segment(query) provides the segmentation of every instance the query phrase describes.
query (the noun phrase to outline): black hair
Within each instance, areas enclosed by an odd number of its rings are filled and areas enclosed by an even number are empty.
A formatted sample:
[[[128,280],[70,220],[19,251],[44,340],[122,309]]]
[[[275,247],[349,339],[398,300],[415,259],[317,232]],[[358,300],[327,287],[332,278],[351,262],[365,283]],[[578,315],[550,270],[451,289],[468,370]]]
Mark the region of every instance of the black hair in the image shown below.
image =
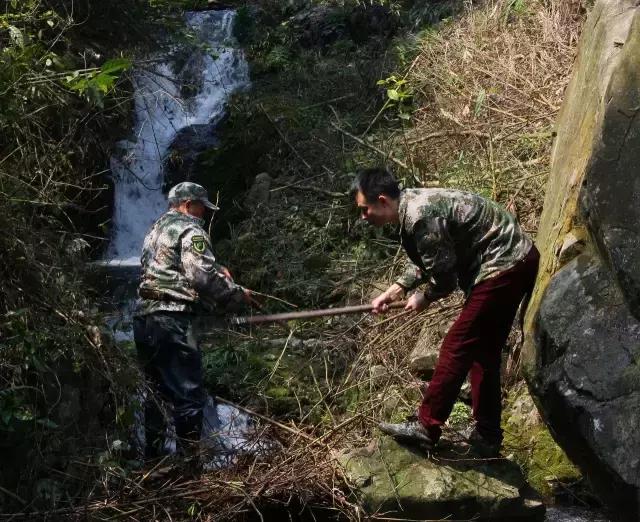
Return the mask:
[[[354,196],[358,191],[362,192],[368,202],[372,203],[377,200],[379,195],[383,194],[393,199],[398,199],[400,195],[400,188],[399,184],[390,171],[383,167],[374,167],[361,170],[357,172],[351,186],[351,195]]]

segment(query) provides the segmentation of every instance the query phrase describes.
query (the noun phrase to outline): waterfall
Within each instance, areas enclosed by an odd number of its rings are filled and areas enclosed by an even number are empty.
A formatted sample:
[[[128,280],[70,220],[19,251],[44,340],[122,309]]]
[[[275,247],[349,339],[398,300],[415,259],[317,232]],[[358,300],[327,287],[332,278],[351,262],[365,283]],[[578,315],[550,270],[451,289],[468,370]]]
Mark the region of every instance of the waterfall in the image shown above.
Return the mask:
[[[105,257],[109,264],[134,266],[138,264],[144,237],[152,224],[168,208],[164,191],[164,164],[171,145],[179,132],[191,126],[215,124],[222,118],[229,95],[249,85],[248,67],[241,50],[233,47],[232,31],[235,12],[230,10],[186,13],[186,24],[194,38],[190,46],[176,46],[169,57],[156,57],[149,61],[149,66],[139,66],[133,74],[134,94],[134,126],[131,139],[120,141],[110,163],[115,190],[111,240]]]

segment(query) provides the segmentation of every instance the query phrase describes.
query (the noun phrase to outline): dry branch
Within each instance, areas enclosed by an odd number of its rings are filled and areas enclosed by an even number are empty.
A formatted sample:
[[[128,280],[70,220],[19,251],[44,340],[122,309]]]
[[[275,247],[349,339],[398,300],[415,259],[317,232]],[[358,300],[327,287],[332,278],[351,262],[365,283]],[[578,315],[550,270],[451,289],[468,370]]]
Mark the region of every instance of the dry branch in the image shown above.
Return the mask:
[[[406,163],[403,162],[392,156],[392,153],[387,153],[375,146],[366,142],[358,137],[345,130],[341,128],[333,122],[331,122],[332,127],[333,127],[340,132],[349,137],[361,145],[370,149],[374,151],[386,159],[391,161],[395,163],[405,169],[410,170]]]

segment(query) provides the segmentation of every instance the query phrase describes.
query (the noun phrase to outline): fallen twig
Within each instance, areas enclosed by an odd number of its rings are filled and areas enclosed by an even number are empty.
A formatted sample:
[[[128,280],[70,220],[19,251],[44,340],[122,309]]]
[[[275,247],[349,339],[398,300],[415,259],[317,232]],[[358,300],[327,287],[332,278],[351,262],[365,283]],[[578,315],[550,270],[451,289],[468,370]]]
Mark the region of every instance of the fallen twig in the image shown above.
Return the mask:
[[[366,142],[358,137],[336,125],[335,123],[331,122],[331,125],[337,130],[345,135],[349,137],[361,145],[366,147],[374,151],[383,156],[387,159],[395,163],[401,167],[407,170],[411,170],[406,163],[393,157],[392,155],[385,152],[377,147]]]
[[[311,166],[302,156],[297,150],[289,141],[283,133],[275,122],[267,112],[263,105],[259,104],[260,109],[261,109],[269,121],[273,126],[276,130],[281,138],[284,142],[301,161],[307,169],[312,170]]]

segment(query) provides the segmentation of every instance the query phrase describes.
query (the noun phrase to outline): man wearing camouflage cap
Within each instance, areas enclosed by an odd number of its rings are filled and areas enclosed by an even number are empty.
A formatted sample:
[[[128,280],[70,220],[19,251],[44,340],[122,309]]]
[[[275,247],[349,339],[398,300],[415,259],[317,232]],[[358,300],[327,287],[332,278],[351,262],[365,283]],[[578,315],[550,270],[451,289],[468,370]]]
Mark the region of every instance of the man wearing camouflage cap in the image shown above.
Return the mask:
[[[206,395],[203,388],[202,361],[195,318],[198,314],[213,313],[222,309],[236,308],[250,301],[251,292],[235,283],[227,269],[217,263],[212,251],[210,238],[203,227],[206,208],[218,210],[209,200],[205,188],[195,183],[183,182],[173,187],[168,194],[170,209],[155,222],[145,238],[141,260],[142,278],[138,291],[141,299],[134,317],[134,335],[138,355],[146,375],[162,396],[172,407],[177,438],[181,446],[198,441],[200,437],[203,409]],[[154,457],[164,452],[164,423],[162,415],[154,400],[149,400],[146,409],[146,457]]]

